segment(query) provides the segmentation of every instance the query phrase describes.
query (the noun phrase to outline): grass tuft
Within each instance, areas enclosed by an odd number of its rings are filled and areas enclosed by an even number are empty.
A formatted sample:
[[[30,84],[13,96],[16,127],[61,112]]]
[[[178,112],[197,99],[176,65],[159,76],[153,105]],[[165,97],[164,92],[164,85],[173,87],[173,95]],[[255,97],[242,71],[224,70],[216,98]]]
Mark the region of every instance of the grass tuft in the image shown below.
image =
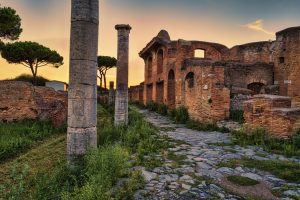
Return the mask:
[[[250,178],[236,175],[230,175],[232,176],[228,176],[227,179],[229,181],[237,185],[244,186],[253,186],[259,184],[259,182],[255,180],[251,179]]]

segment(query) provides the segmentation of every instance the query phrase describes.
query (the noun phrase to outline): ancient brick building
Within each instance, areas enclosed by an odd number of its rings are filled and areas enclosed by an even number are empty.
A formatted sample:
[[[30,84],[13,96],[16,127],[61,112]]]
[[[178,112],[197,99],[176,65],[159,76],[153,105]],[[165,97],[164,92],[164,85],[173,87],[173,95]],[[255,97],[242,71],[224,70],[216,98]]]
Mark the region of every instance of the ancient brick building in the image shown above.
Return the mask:
[[[295,27],[281,31],[276,34],[277,38],[275,41],[269,41],[257,42],[235,46],[230,49],[221,44],[199,41],[171,40],[167,31],[163,30],[147,44],[145,48],[140,52],[140,57],[145,61],[145,78],[143,95],[143,99],[145,104],[150,101],[167,104],[170,108],[181,106],[188,106],[191,116],[197,119],[215,121],[224,119],[229,115],[230,101],[229,93],[239,91],[251,95],[263,93],[266,94],[278,94],[291,97],[293,107],[300,104],[300,83],[299,79],[300,67],[300,27]],[[241,98],[246,100],[249,98]]]
[[[267,129],[269,133],[276,137],[287,138],[298,129],[300,128],[300,107],[291,108],[292,103],[290,97],[275,95],[256,95],[250,100],[245,102],[244,106],[244,110],[245,114],[244,115],[246,123],[246,127],[249,126],[249,128],[253,129],[258,127],[262,127]]]

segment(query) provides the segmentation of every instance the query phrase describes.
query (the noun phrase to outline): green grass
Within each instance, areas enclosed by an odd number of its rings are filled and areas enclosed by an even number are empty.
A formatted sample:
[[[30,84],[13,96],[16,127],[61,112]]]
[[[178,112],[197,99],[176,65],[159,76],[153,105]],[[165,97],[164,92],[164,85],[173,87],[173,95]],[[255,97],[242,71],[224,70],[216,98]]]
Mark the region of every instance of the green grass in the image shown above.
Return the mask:
[[[9,158],[14,157],[27,150],[31,148],[36,144],[44,139],[54,135],[60,134],[66,132],[65,127],[61,128],[54,128],[51,124],[47,122],[31,121],[23,121],[25,122],[7,123],[0,123],[0,163]]]
[[[263,161],[244,158],[243,159],[237,160],[233,160],[229,162],[225,163],[220,163],[219,166],[222,167],[227,167],[234,168],[240,166],[259,169],[260,170],[269,172],[274,175],[280,178],[290,182],[300,183],[300,164],[298,164],[294,162],[287,161],[271,160],[261,160]]]
[[[253,186],[259,184],[259,182],[255,180],[251,179],[250,178],[236,175],[230,175],[232,176],[228,176],[227,179],[229,181],[237,185],[244,186]]]
[[[144,184],[142,175],[137,171],[130,171],[131,167],[138,165],[149,167],[154,167],[162,165],[160,159],[155,156],[168,147],[167,141],[162,140],[156,135],[157,129],[143,119],[143,116],[137,112],[134,108],[131,108],[129,114],[129,125],[116,127],[113,124],[113,108],[106,105],[98,105],[98,148],[91,150],[83,159],[78,167],[74,169],[69,169],[66,163],[65,156],[66,148],[65,138],[51,142],[46,140],[44,145],[35,147],[26,154],[26,158],[11,160],[14,164],[16,160],[21,159],[14,173],[10,173],[11,163],[7,161],[3,163],[5,178],[4,183],[0,183],[1,198],[8,199],[99,199],[103,200],[108,199],[131,199],[137,189],[142,188]],[[122,186],[116,187],[117,181],[121,178],[125,178],[128,180]],[[48,152],[53,152],[53,154],[48,155]],[[57,157],[61,161],[56,161]]]
[[[25,199],[29,196],[31,192],[35,190],[37,177],[43,174],[50,172],[62,163],[65,163],[66,145],[66,135],[62,135],[53,137],[47,139],[39,145],[34,147],[24,154],[13,160],[9,160],[4,162],[0,164],[0,187],[4,185],[4,190],[0,194],[0,198],[7,199],[11,198],[20,199]]]
[[[192,130],[205,131],[216,131],[226,133],[230,132],[230,130],[228,128],[224,127],[218,127],[216,123],[202,123],[198,121],[194,120],[188,120],[186,123],[187,128],[194,129]]]
[[[294,134],[293,134],[291,138],[285,139],[274,138],[267,133],[265,129],[261,128],[258,128],[252,131],[248,131],[245,129],[243,129],[239,131],[232,130],[231,132],[232,138],[232,142],[234,145],[245,146],[251,145],[262,146],[264,150],[274,153],[289,156],[300,156],[300,131],[298,131]]]

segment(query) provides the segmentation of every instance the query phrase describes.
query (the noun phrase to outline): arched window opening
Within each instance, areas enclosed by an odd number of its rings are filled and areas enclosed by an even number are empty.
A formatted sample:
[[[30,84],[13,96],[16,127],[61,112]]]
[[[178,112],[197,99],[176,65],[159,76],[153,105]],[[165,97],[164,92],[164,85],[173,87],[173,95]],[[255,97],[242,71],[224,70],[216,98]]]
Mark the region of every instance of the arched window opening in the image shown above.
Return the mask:
[[[164,53],[162,49],[160,49],[157,54],[157,74],[161,74],[163,71],[163,61]]]
[[[256,94],[260,94],[261,91],[264,86],[264,84],[259,82],[255,82],[250,84],[247,86],[248,89],[253,91],[255,95]]]
[[[196,49],[194,53],[194,57],[197,58],[205,58],[205,50],[201,49]]]
[[[193,88],[194,86],[194,73],[193,72],[189,72],[187,75],[185,80],[188,88]]]

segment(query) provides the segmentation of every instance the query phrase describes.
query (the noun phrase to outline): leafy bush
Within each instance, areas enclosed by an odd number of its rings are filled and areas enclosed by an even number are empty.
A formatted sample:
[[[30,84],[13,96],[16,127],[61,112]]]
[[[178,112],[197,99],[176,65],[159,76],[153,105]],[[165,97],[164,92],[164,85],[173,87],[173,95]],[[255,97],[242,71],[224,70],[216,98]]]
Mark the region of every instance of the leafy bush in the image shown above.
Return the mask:
[[[233,121],[235,121],[241,123],[241,124],[244,123],[245,119],[244,118],[244,111],[238,110],[230,110],[230,115],[229,119]]]
[[[21,81],[28,82],[33,84],[33,76],[31,75],[25,74],[21,74],[21,75],[16,77],[12,79],[8,79],[8,80],[13,81]],[[50,81],[49,80],[41,76],[37,76],[36,78],[37,84],[37,86],[45,86],[46,82]]]
[[[189,116],[188,109],[186,107],[182,106],[181,107],[174,109],[171,110],[169,114],[170,118],[176,123],[179,123],[184,124],[189,120]]]
[[[158,113],[164,116],[166,116],[168,113],[168,107],[164,104],[159,104],[157,110]]]
[[[61,128],[54,128],[51,124],[47,122],[31,121],[23,121],[25,122],[7,123],[0,123],[0,163],[6,159],[17,155],[18,154],[27,150],[35,144],[35,143],[55,134],[63,133],[67,132],[65,127]]]

